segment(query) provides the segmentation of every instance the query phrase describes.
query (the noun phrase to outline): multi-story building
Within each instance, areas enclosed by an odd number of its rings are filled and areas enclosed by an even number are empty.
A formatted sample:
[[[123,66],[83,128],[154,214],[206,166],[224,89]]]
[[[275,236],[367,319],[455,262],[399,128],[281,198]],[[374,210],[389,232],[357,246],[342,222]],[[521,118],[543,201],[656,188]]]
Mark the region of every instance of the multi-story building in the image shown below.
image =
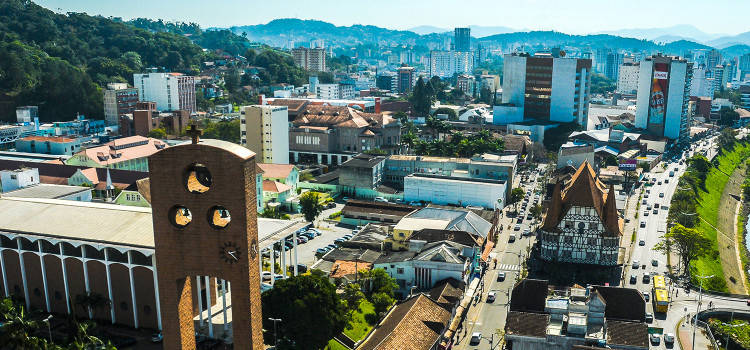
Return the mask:
[[[747,53],[739,57],[739,61],[737,70],[738,72],[738,78],[737,78],[740,82],[750,80],[750,77],[747,75],[750,74],[750,53]]]
[[[739,87],[740,97],[740,106],[742,109],[749,110],[750,112],[750,85],[743,85]]]
[[[704,97],[708,97],[713,98],[715,85],[714,82],[714,78],[709,77],[710,72],[706,70],[704,66],[700,66],[693,69],[692,78],[690,88],[690,96]]]
[[[673,140],[678,139],[684,142],[689,136],[688,108],[692,79],[693,63],[679,57],[657,55],[644,59],[641,64],[636,110],[636,127],[643,129],[656,136],[663,136]]]
[[[413,87],[416,82],[415,68],[404,65],[398,68],[397,79],[397,87],[396,92],[401,94],[410,93]]]
[[[156,139],[139,136],[133,136],[114,140],[106,144],[96,147],[87,148],[75,154],[64,163],[70,165],[140,171],[145,172],[149,171],[148,164],[148,157],[160,150],[169,146],[163,142]]]
[[[620,66],[618,79],[617,80],[617,91],[623,94],[637,94],[640,65],[637,63],[625,63]]]
[[[187,76],[180,73],[149,73],[147,74],[134,74],[134,84],[140,93],[140,101],[151,101],[156,102],[157,109],[161,111],[188,110],[191,114],[197,112],[195,94],[195,77],[191,76]]]
[[[392,72],[384,72],[376,77],[376,87],[381,90],[393,91],[397,91],[399,85],[398,75]]]
[[[340,91],[340,84],[317,84],[316,87],[316,92],[317,98],[322,99],[340,99],[341,94]]]
[[[473,53],[468,51],[439,51],[435,50],[430,52],[430,61],[429,70],[430,76],[438,76],[442,78],[448,78],[453,77],[454,74],[472,74],[475,65]]]
[[[38,106],[22,106],[16,108],[17,123],[21,124],[25,124],[34,123],[38,121],[39,114],[38,113]]]
[[[616,201],[614,185],[610,185],[608,194],[604,184],[599,180],[590,164],[586,160],[568,182],[562,185],[559,181],[556,185],[541,228],[541,256],[544,260],[608,266],[614,266],[618,264],[622,231]]]
[[[601,286],[588,286],[558,287],[550,285],[547,280],[525,279],[514,285],[510,298],[510,303],[504,330],[505,340],[509,348],[520,350],[542,349],[555,350],[589,349],[593,346],[606,344],[606,348],[626,350],[649,350],[649,326],[646,322],[646,301],[639,290],[632,288]]]
[[[241,144],[255,152],[257,162],[279,164],[289,164],[289,132],[288,109],[286,106],[270,106],[255,105],[245,107],[240,116],[240,130]]]
[[[120,115],[131,113],[135,110],[136,105],[139,100],[139,93],[137,88],[131,87],[124,83],[109,83],[103,92],[104,100],[104,115],[107,125],[118,125]]]
[[[507,181],[465,177],[436,175],[420,173],[409,174],[404,179],[404,198],[405,202],[423,201],[441,205],[454,205],[479,207],[491,210],[504,207],[507,190]]]
[[[343,100],[347,100],[354,99],[356,94],[355,93],[355,84],[339,84],[339,94],[338,98]]]
[[[471,41],[470,28],[454,28],[454,51],[471,51],[471,47],[470,42]]]
[[[456,87],[463,92],[468,95],[472,95],[478,92],[476,86],[476,78],[472,75],[459,75],[456,79]]]
[[[375,189],[381,185],[383,181],[383,172],[385,157],[381,156],[370,155],[362,153],[354,156],[342,164],[340,168],[339,184],[342,188],[342,192],[357,197],[357,189],[364,190],[371,190]]]
[[[401,125],[399,121],[383,114],[363,112],[361,108],[340,106],[307,105],[302,113],[293,120],[289,135],[290,163],[307,162],[326,164],[341,164],[352,156],[365,151],[379,149],[389,154],[398,154],[400,150]]]
[[[545,57],[537,57],[516,53],[505,55],[502,101],[504,105],[514,108],[523,108],[523,120],[530,120],[564,122],[576,122],[580,125],[586,125],[588,118],[588,110],[591,79],[591,60],[585,59]],[[495,113],[503,113],[496,108]]]
[[[621,65],[623,62],[623,54],[616,52],[611,52],[606,55],[605,68],[603,72],[604,76],[612,80],[617,81],[619,77],[620,69]]]
[[[721,65],[716,65],[712,70],[713,86],[713,91],[723,91],[726,86],[728,75],[725,70],[725,66]]]
[[[292,49],[292,54],[294,62],[296,65],[313,72],[322,71],[326,71],[326,53],[324,48],[311,48],[300,47]]]
[[[28,136],[16,141],[16,149],[18,152],[50,154],[55,155],[72,155],[80,151],[81,145],[81,140],[79,139],[60,137],[36,136]]]
[[[499,84],[499,80],[500,80],[498,75],[490,75],[486,74],[481,76],[481,85],[480,90],[486,88],[493,92],[495,92],[500,85]]]

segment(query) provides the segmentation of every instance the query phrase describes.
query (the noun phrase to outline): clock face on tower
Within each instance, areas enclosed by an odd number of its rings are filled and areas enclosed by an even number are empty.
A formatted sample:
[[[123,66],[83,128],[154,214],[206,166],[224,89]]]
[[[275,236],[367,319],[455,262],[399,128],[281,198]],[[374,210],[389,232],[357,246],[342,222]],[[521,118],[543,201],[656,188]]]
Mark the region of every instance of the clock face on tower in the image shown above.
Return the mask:
[[[234,264],[232,263],[238,262],[241,255],[240,251],[236,244],[232,242],[225,242],[221,248],[220,246],[220,258],[223,258],[225,263]]]

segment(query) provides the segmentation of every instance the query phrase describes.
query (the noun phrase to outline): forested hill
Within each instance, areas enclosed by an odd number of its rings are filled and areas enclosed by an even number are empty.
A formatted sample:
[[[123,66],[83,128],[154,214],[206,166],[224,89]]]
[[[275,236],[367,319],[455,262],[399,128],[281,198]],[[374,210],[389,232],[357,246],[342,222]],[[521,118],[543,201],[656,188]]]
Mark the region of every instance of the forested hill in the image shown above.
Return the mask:
[[[79,13],[58,14],[27,0],[0,0],[0,121],[15,121],[15,106],[38,105],[42,121],[63,120],[73,119],[78,112],[90,118],[103,118],[102,89],[109,82],[132,82],[132,73],[141,71],[145,67],[160,67],[172,71],[195,73],[206,55],[201,48],[182,35],[166,32],[154,33],[106,18]]]

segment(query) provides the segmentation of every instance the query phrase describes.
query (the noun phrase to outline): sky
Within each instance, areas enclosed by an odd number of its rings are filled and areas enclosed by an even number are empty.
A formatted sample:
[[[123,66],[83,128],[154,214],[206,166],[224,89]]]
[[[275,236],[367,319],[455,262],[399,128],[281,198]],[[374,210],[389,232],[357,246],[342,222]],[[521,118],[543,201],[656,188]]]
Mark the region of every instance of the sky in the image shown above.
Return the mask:
[[[85,12],[92,15],[121,17],[126,20],[140,17],[197,23],[204,28],[262,24],[278,18],[316,19],[339,25],[366,24],[393,29],[407,29],[423,25],[450,28],[472,25],[489,26],[501,26],[519,29],[554,30],[571,34],[585,34],[608,30],[632,28],[659,28],[682,24],[690,24],[707,33],[737,34],[750,31],[750,0],[629,0],[458,0],[282,0],[229,0],[209,1],[187,0],[35,0],[38,4],[58,12]]]

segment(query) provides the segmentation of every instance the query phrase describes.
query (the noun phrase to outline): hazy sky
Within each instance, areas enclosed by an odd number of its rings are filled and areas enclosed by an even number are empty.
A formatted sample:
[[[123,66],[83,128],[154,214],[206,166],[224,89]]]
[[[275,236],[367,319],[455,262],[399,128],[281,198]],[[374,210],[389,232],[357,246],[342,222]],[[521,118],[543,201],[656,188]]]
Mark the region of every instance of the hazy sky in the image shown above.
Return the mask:
[[[208,1],[186,0],[35,0],[39,4],[55,11],[84,12],[127,19],[141,17],[199,23],[202,27],[224,27],[265,23],[278,18],[318,19],[338,25],[367,24],[394,29],[406,29],[422,25],[431,25],[443,28],[471,25],[500,26],[538,30],[554,30],[574,34],[580,34],[626,28],[654,28],[685,24],[690,24],[707,33],[739,34],[750,30],[750,0],[616,0],[473,0],[469,1],[451,0],[267,0],[228,0]]]

